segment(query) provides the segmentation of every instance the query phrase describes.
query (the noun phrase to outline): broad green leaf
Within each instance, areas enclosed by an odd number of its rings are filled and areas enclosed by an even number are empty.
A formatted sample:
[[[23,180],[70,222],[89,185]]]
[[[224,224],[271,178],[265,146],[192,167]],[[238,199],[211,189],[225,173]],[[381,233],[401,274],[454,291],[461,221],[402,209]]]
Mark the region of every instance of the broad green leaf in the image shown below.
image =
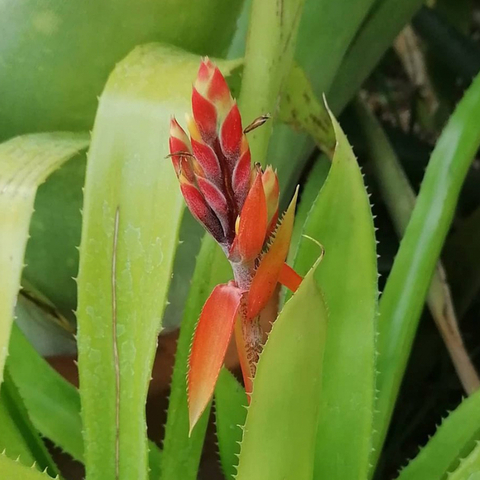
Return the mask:
[[[52,133],[31,135],[15,138],[0,145],[0,269],[3,281],[0,291],[0,384],[2,379],[4,365],[7,352],[14,307],[19,288],[30,221],[37,187],[60,165],[88,145],[88,140],[85,135],[65,133]]]
[[[34,464],[38,469],[43,470],[47,469],[50,474],[58,474],[57,468],[38,433],[35,429],[31,422],[22,400],[7,368],[5,371],[5,376],[4,381],[1,387],[0,406],[0,451],[4,452],[8,457],[19,461],[24,465],[29,467]]]
[[[379,314],[379,360],[378,369],[380,373],[378,381],[379,395],[377,405],[376,428],[379,433],[375,438],[375,449],[380,450],[386,433],[427,293],[434,270],[454,213],[462,184],[474,156],[480,145],[480,130],[477,126],[480,119],[480,75],[474,81],[457,107],[444,130],[433,152],[423,180],[416,204],[389,277],[380,303]]]
[[[220,373],[215,390],[215,408],[216,428],[221,466],[227,480],[233,480],[235,476],[238,462],[238,456],[240,452],[240,443],[242,439],[243,427],[247,413],[247,397],[243,387],[227,369],[223,368]]]
[[[0,454],[0,478],[11,480],[48,480],[53,478],[47,474],[39,471],[33,467],[30,468],[23,465],[17,461],[11,459],[7,457],[3,454]],[[61,478],[57,476],[56,479],[58,480]]]
[[[118,64],[108,81],[100,100],[87,164],[78,286],[78,333],[79,367],[87,479],[124,477],[142,480],[147,477],[147,443],[145,417],[145,405],[152,364],[168,291],[184,203],[171,162],[167,159],[170,117],[174,114],[181,118],[190,108],[191,83],[197,72],[199,61],[198,56],[156,44],[149,44],[136,49]],[[227,75],[234,63],[219,64]]]
[[[433,436],[419,453],[402,471],[397,480],[417,480],[436,479],[443,480],[449,472],[453,471],[458,465],[460,460],[470,453],[480,438],[480,391],[477,391],[447,416]]]
[[[327,324],[327,311],[321,294],[314,279],[314,268],[305,278],[298,290],[286,304],[274,324],[258,363],[253,386],[253,394],[246,419],[239,461],[237,480],[277,480],[281,478],[301,480],[311,480],[313,472],[318,419],[329,413],[320,407],[319,401],[322,379],[322,370]]]
[[[305,0],[252,0],[246,43],[241,93],[239,101],[239,106],[246,124],[261,115],[268,113],[275,117],[280,94],[284,83],[293,64],[297,34]],[[256,129],[249,134],[249,143],[253,160],[265,164],[267,151],[273,127],[273,122],[268,122],[260,129]]]
[[[0,136],[4,138],[21,133],[62,129],[83,130],[91,129],[98,104],[97,100],[110,73],[118,62],[136,46],[147,42],[162,41],[181,47],[201,55],[219,56],[226,52],[236,27],[236,22],[243,0],[165,0],[161,1],[143,0],[93,0],[45,0],[41,2],[34,0],[20,0],[3,4],[0,25],[2,40],[0,47]]]
[[[230,266],[223,252],[210,236],[205,235],[203,239],[201,249],[196,261],[196,266],[189,293],[180,330],[180,336],[178,342],[168,407],[166,428],[162,454],[161,480],[196,480],[208,419],[210,408],[206,410],[189,437],[189,425],[187,399],[187,387],[186,380],[189,354],[191,342],[196,324],[204,303],[214,287],[219,283],[223,283],[232,278]]]
[[[339,125],[331,116],[337,144],[329,174],[308,216],[303,233],[321,243],[325,249],[325,258],[314,276],[325,295],[325,300],[329,310],[329,327],[326,345],[322,394],[320,402],[321,413],[316,448],[315,478],[334,480],[366,478],[369,467],[373,418],[375,367],[375,322],[377,299],[377,277],[374,226],[368,198],[361,172],[351,148]],[[319,252],[319,246],[307,238],[302,238],[294,265],[300,274],[304,274],[313,263]]]

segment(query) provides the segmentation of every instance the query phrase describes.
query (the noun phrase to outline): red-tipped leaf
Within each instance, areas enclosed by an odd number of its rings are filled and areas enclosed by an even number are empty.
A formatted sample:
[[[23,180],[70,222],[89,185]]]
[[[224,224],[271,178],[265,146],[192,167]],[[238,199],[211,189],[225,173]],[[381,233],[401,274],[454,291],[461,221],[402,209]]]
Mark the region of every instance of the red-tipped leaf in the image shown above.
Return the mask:
[[[231,282],[227,284],[217,285],[207,300],[202,311],[194,334],[189,361],[188,382],[188,398],[190,433],[197,422],[211,399],[218,376],[223,363],[226,352],[234,327],[240,305],[242,293],[240,289]]]
[[[279,280],[285,260],[287,256],[290,244],[293,227],[296,202],[298,193],[298,188],[291,202],[275,235],[275,237],[270,247],[263,257],[257,269],[252,281],[249,292],[247,302],[247,317],[252,318],[256,317],[266,305],[272,295]]]

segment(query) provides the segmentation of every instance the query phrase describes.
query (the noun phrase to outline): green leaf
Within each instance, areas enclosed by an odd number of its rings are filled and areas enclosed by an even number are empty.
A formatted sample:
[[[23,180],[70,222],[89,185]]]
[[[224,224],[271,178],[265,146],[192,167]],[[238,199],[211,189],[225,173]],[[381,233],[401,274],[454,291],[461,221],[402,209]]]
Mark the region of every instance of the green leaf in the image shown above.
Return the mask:
[[[12,480],[48,480],[52,478],[48,474],[37,471],[34,467],[30,468],[23,465],[17,461],[10,459],[3,454],[0,454],[0,477],[5,479]],[[55,479],[59,479],[58,475]]]
[[[182,47],[199,55],[221,56],[226,52],[236,27],[236,22],[243,0],[194,0],[157,1],[147,0],[97,0],[90,2],[79,0],[50,0],[40,3],[35,0],[24,0],[3,6],[0,21],[2,36],[0,48],[0,86],[0,136],[4,138],[21,133],[62,129],[77,130],[91,129],[98,104],[98,98],[109,75],[117,63],[137,45],[154,41],[161,41]]]
[[[480,391],[477,391],[447,416],[435,434],[418,454],[402,471],[397,480],[411,480],[442,479],[446,476],[447,472],[451,471],[457,467],[461,458],[469,454],[480,439]]]
[[[87,164],[82,235],[80,250],[78,328],[79,368],[87,477],[92,478],[113,478],[117,475],[141,480],[147,478],[147,443],[145,417],[145,403],[156,343],[166,302],[184,203],[171,162],[167,160],[170,117],[175,114],[180,117],[190,109],[191,82],[195,78],[199,62],[198,56],[156,44],[149,44],[135,49],[126,59],[119,63],[110,77],[100,101]],[[219,63],[225,74],[238,63]]]
[[[328,177],[308,216],[303,233],[321,243],[325,249],[325,258],[314,276],[324,293],[329,312],[329,326],[324,363],[324,376],[321,401],[321,414],[318,432],[315,477],[333,480],[343,480],[349,478],[366,478],[369,467],[373,418],[375,367],[375,322],[377,299],[377,277],[374,227],[368,197],[360,170],[348,141],[337,122],[332,116],[337,145]],[[319,247],[307,238],[302,238],[294,266],[300,274],[305,273],[319,254]]]
[[[305,0],[252,0],[246,43],[241,93],[239,101],[240,110],[246,125],[262,114],[271,114],[275,117],[278,103],[284,82],[288,75],[293,64],[297,34]],[[273,122],[268,122],[260,129],[256,129],[249,134],[249,144],[253,160],[265,164],[267,151],[273,127]]]
[[[238,456],[240,452],[240,444],[243,432],[242,428],[245,422],[247,411],[246,407],[248,403],[244,388],[228,370],[223,368],[220,373],[215,390],[215,404],[216,426],[220,459],[223,472],[225,476],[228,480],[233,480],[235,476],[238,463]]]
[[[196,266],[182,322],[177,348],[167,415],[164,445],[162,453],[161,480],[196,480],[208,419],[210,408],[206,410],[189,437],[189,424],[187,402],[187,388],[186,381],[189,351],[194,330],[203,305],[215,285],[228,281],[232,276],[230,266],[223,252],[211,237],[207,235],[203,238],[201,249],[196,262]]]
[[[237,480],[277,480],[281,478],[301,480],[311,480],[313,472],[318,418],[323,416],[327,413],[321,410],[319,401],[322,378],[322,368],[327,325],[327,312],[320,292],[313,277],[315,268],[303,280],[298,290],[286,304],[274,324],[258,363],[253,386],[253,393],[246,420],[239,461]]]
[[[10,458],[19,460],[23,465],[30,467],[35,463],[36,467],[41,470],[47,469],[53,475],[58,474],[58,470],[41,438],[31,422],[22,400],[7,368],[5,371],[5,378],[1,388],[0,405],[0,424],[2,427],[0,430],[0,451],[5,452]]]
[[[3,377],[3,370],[7,352],[14,307],[19,287],[30,220],[37,188],[48,176],[52,172],[68,159],[86,147],[88,143],[86,136],[67,133],[52,133],[32,135],[15,138],[0,145],[0,268],[3,280],[0,292],[0,384]]]
[[[480,117],[480,75],[474,81],[452,115],[433,152],[423,180],[416,204],[389,277],[380,303],[379,332],[379,396],[377,404],[376,428],[379,433],[374,440],[377,452],[383,443],[413,341],[420,316],[434,270],[454,213],[462,184],[474,156],[480,145],[480,131],[477,127]]]

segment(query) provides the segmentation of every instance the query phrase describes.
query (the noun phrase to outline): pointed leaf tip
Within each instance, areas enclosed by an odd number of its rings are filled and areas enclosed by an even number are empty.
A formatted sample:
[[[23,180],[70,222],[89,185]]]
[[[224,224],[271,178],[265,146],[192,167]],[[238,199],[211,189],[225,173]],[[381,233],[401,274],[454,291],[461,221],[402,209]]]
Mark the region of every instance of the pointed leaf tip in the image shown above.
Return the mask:
[[[189,360],[188,383],[188,395],[190,434],[201,416],[213,395],[214,389],[226,352],[234,327],[241,299],[242,291],[231,281],[229,284],[217,285],[207,300],[203,308],[195,331]]]
[[[253,318],[257,316],[265,306],[272,295],[279,280],[289,248],[292,234],[295,210],[298,193],[298,187],[294,196],[278,228],[273,241],[270,247],[263,257],[257,269],[251,284],[247,301],[247,314],[248,318]]]

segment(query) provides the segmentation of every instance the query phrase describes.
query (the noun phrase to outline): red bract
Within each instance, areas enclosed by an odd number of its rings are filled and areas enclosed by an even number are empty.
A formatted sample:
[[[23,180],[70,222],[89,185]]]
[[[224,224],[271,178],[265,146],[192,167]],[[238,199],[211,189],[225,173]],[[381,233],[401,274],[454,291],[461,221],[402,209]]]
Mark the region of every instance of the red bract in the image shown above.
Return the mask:
[[[277,284],[280,283],[295,291],[303,279],[285,263],[291,239],[297,195],[295,195],[281,222],[277,226],[278,216],[279,186],[276,172],[269,166],[264,171],[257,165],[252,167],[248,142],[242,127],[239,109],[220,70],[206,58],[201,63],[192,93],[192,105],[193,117],[187,116],[188,137],[175,119],[171,120],[170,153],[185,201],[192,214],[219,243],[232,265],[234,280],[227,285],[217,285],[208,299],[201,313],[192,342],[188,375],[188,392],[190,432],[197,422],[211,398],[233,330],[235,334],[246,390],[250,394],[257,361],[261,349],[262,335],[259,316],[275,293]]]

